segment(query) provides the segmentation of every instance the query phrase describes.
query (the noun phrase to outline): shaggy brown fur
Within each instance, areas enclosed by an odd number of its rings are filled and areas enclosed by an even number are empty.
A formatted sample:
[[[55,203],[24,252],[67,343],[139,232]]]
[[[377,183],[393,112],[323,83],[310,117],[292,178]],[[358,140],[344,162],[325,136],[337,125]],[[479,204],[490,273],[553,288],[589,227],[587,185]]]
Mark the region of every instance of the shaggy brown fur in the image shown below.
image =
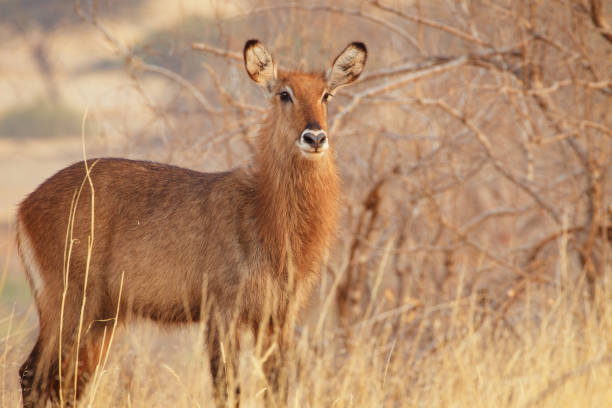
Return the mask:
[[[85,385],[106,345],[100,344],[105,327],[111,325],[120,300],[120,321],[124,322],[133,317],[146,318],[168,324],[208,319],[210,366],[215,377],[219,371],[219,340],[229,332],[234,321],[237,330],[251,328],[256,337],[263,322],[267,332],[278,330],[281,334],[278,341],[287,347],[296,315],[318,277],[322,260],[331,243],[337,219],[339,179],[331,150],[314,160],[303,156],[296,144],[302,131],[315,123],[326,131],[326,103],[320,98],[328,89],[324,75],[293,72],[281,72],[266,84],[271,96],[271,108],[255,142],[257,150],[251,166],[221,173],[203,173],[159,163],[108,158],[89,161],[95,201],[93,247],[89,269],[78,359],[73,358],[83,302],[88,240],[91,235],[91,192],[83,161],[65,168],[47,180],[20,204],[17,217],[19,250],[34,292],[40,321],[39,337],[30,355],[20,370],[25,407],[44,406],[48,399],[59,400],[59,368],[62,364],[63,400],[70,400],[75,360],[79,362],[79,390]],[[277,93],[288,85],[296,101],[284,102]],[[73,228],[68,227],[74,195],[81,189],[75,208]],[[64,354],[61,363],[58,354],[60,337]],[[59,322],[63,304],[63,324],[61,335]],[[118,298],[123,275],[123,292]]]

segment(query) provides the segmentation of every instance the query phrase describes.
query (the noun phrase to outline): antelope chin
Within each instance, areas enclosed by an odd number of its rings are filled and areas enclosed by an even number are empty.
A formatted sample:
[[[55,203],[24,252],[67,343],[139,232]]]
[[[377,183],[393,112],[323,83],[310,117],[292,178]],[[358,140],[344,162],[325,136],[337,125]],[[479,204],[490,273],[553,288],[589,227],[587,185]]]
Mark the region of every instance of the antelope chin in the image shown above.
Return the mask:
[[[300,143],[299,141],[295,143],[298,147],[302,156],[303,157],[308,159],[315,160],[321,158],[326,155],[326,154],[330,146],[326,143],[317,148],[316,149],[304,143]]]

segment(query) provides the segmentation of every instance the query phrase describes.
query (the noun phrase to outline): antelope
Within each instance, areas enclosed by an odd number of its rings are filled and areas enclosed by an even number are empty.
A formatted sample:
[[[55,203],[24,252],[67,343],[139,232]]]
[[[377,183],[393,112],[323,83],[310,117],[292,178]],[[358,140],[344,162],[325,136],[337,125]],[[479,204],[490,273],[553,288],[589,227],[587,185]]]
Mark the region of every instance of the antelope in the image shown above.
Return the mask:
[[[297,316],[318,278],[325,254],[332,246],[339,204],[340,181],[327,130],[327,102],[339,88],[356,80],[362,72],[368,55],[364,43],[351,42],[336,58],[326,73],[291,72],[277,69],[271,55],[258,40],[248,40],[243,50],[244,64],[249,77],[266,91],[270,106],[255,140],[255,151],[249,166],[219,173],[205,173],[160,163],[113,158],[92,159],[71,165],[49,178],[19,204],[16,223],[18,250],[35,299],[39,320],[39,334],[33,349],[19,370],[24,407],[44,407],[49,400],[54,404],[76,401],[108,348],[107,329],[117,321],[123,325],[134,319],[149,319],[166,325],[205,321],[212,379],[218,378],[220,371],[221,340],[234,324],[239,331],[251,331],[255,337],[277,332],[279,349],[289,348]]]

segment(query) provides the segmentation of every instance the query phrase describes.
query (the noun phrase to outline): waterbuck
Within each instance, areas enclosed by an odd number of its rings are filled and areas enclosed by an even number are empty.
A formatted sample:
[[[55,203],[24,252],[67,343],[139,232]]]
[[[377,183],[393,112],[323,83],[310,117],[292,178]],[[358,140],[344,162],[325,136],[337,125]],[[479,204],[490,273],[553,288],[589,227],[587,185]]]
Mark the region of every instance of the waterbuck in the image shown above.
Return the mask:
[[[117,321],[124,323],[136,318],[152,319],[165,325],[202,320],[207,323],[208,350],[213,378],[219,376],[222,341],[231,330],[251,330],[255,338],[275,333],[280,351],[289,346],[296,316],[319,276],[322,260],[332,241],[336,225],[339,196],[339,179],[327,132],[327,102],[337,89],[356,80],[364,68],[367,54],[364,43],[352,42],[337,56],[327,73],[288,72],[277,69],[269,53],[258,40],[249,40],[244,47],[244,64],[249,77],[264,89],[269,98],[269,109],[254,142],[256,151],[249,166],[218,173],[206,173],[159,163],[112,158],[90,160],[69,166],[45,181],[19,205],[16,221],[18,250],[33,292],[40,323],[38,339],[20,371],[24,407],[44,407],[48,401],[68,403],[83,389],[108,346],[108,329]],[[237,339],[230,347],[239,348]]]

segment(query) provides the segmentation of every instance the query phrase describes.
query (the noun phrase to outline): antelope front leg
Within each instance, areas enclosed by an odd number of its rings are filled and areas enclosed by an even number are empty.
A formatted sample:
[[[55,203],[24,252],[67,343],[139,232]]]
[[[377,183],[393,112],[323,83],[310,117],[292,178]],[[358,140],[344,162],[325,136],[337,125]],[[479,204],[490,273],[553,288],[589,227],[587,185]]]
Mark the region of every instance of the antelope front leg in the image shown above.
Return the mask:
[[[209,356],[210,367],[213,383],[215,399],[223,406],[227,404],[232,405],[232,401],[238,404],[240,390],[236,384],[238,376],[237,370],[238,366],[237,362],[239,354],[239,342],[235,334],[232,330],[224,329],[212,316],[208,323],[207,344]]]
[[[270,397],[276,400],[277,404],[285,405],[287,398],[291,375],[295,372],[294,367],[295,362],[294,337],[295,318],[287,318],[279,325],[272,325],[269,329],[267,346],[262,349],[263,354],[267,353],[271,346],[275,346],[272,352],[267,358],[263,366],[265,376],[270,388]]]

